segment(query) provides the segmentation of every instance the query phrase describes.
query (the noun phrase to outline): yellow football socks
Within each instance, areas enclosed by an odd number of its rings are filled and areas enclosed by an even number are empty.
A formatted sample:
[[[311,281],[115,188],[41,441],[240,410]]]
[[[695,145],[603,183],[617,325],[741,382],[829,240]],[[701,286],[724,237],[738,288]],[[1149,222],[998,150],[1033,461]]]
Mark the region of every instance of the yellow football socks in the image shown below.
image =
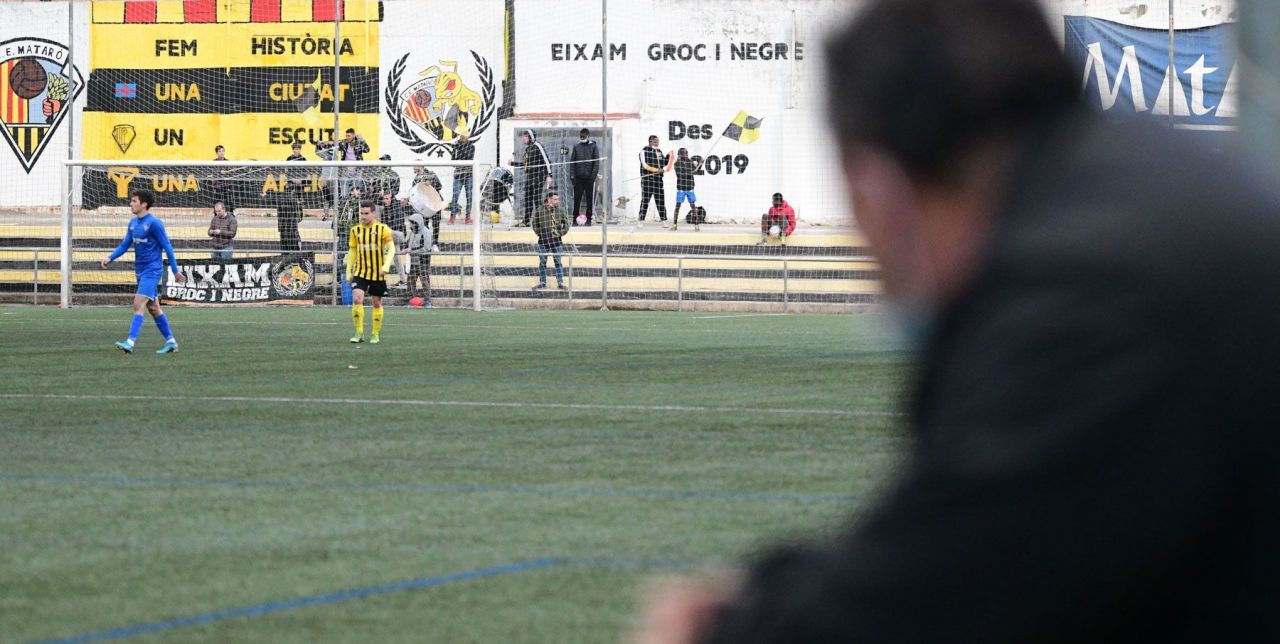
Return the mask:
[[[362,305],[352,304],[352,317],[356,335],[359,336],[363,335],[364,312],[364,308]],[[375,325],[377,325],[380,320],[380,316],[375,318]]]
[[[372,331],[373,335],[379,335],[382,327],[384,315],[384,308],[380,307],[373,308],[372,321]]]

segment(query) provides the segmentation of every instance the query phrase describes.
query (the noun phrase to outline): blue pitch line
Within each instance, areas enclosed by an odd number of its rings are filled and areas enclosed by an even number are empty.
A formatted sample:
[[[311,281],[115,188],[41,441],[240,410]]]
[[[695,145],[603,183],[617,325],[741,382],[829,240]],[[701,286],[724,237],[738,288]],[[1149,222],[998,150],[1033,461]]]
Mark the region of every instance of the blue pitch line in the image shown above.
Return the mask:
[[[485,578],[558,566],[571,566],[592,568],[637,569],[645,570],[658,569],[692,570],[698,565],[691,562],[546,557],[539,559],[436,576],[312,595],[292,599],[208,612],[140,624],[112,630],[92,632],[58,639],[44,640],[38,644],[64,644],[125,638],[135,635],[152,633],[228,619],[259,616],[275,612],[358,599],[390,593],[438,586],[454,582]]]
[[[0,473],[0,481],[124,485],[297,489],[393,491],[429,493],[474,493],[645,498],[686,499],[714,499],[777,502],[802,502],[811,503],[856,501],[860,496],[853,495],[695,490],[662,490],[516,486],[463,484],[335,482],[282,480],[226,479],[196,479],[92,475],[25,475]]]
[[[306,596],[288,600],[270,602],[191,615],[135,625],[117,629],[87,633],[59,639],[45,640],[45,644],[58,644],[118,639],[142,634],[159,632],[181,627],[208,623],[225,619],[259,616],[291,609],[334,603],[403,591],[438,586],[454,582],[491,577],[549,567],[562,562],[552,557],[466,571],[440,576],[422,578]]]

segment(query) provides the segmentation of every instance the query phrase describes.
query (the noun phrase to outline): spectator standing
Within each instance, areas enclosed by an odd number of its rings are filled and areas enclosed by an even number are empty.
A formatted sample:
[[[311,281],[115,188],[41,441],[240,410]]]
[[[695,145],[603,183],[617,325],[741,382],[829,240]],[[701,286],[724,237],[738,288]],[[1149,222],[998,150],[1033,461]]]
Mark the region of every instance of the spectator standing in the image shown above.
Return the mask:
[[[423,216],[416,212],[410,212],[405,219],[405,228],[406,247],[399,252],[409,257],[408,278],[407,282],[411,297],[423,297],[429,305],[431,296],[430,275],[431,249],[429,243],[427,225]]]
[[[589,129],[583,128],[579,131],[580,141],[573,147],[570,157],[571,166],[570,171],[573,187],[573,207],[570,217],[575,226],[580,212],[580,205],[585,203],[585,225],[591,225],[593,219],[594,185],[600,165],[600,158],[597,143],[589,138]]]
[[[413,185],[416,186],[421,183],[425,183],[431,186],[439,193],[442,189],[442,183],[437,174],[425,166],[418,166],[415,170]],[[432,230],[431,251],[435,253],[439,251],[438,243],[442,216],[439,211],[434,211],[429,218],[429,223]]]
[[[236,204],[234,200],[234,181],[230,177],[231,171],[227,169],[220,169],[209,173],[217,178],[210,179],[210,195],[213,200],[223,202],[225,209],[234,215],[236,208]],[[215,158],[211,161],[222,162],[228,162],[224,146],[219,144],[215,148]]]
[[[453,176],[452,191],[450,206],[450,215],[448,223],[453,224],[459,212],[459,196],[465,197],[463,212],[465,212],[465,224],[472,224],[471,209],[471,194],[473,183],[473,169],[469,167],[455,167]],[[470,140],[468,134],[463,132],[455,143],[452,150],[452,160],[457,161],[469,161],[474,160],[475,146]]]
[[[694,175],[697,170],[697,164],[689,157],[687,148],[679,148],[674,166],[674,170],[676,177],[676,203],[673,215],[672,227],[673,231],[678,228],[681,206],[686,200],[690,205],[690,220],[695,226],[695,230],[700,230],[699,211],[696,200]]]
[[[796,224],[796,215],[794,210],[784,199],[782,193],[773,193],[772,198],[772,206],[761,218],[761,236],[756,245],[763,245],[767,243],[767,237],[772,226],[777,225],[780,229],[780,243],[785,246],[788,237],[794,231]]]
[[[1277,431],[1280,300],[1280,194],[1242,161],[1217,156],[1174,129],[1134,120],[1114,123],[1081,104],[1079,75],[1066,60],[1037,0],[882,0],[868,3],[853,24],[836,31],[827,48],[831,127],[859,225],[879,263],[885,294],[921,344],[921,366],[907,421],[915,439],[897,481],[854,524],[828,538],[780,547],[762,557],[732,590],[694,591],[654,605],[642,642],[984,642],[1280,642],[1280,439]]]
[[[525,146],[522,161],[513,161],[513,166],[524,167],[525,175],[522,214],[522,219],[518,226],[529,226],[532,215],[540,210],[539,203],[544,201],[542,196],[550,187],[552,182],[548,157],[541,143],[536,140],[536,133],[531,130],[527,130],[520,135]]]
[[[561,255],[563,251],[562,238],[570,228],[567,219],[559,207],[559,195],[554,192],[549,192],[542,207],[535,213],[532,225],[537,238],[537,250],[539,258],[539,283],[533,290],[540,290],[546,287],[547,277],[547,255],[552,255],[554,259],[557,287],[563,291],[565,287]]]
[[[336,144],[336,159],[340,161],[364,161],[364,155],[370,151],[370,147],[363,137],[352,128],[347,128],[344,139]],[[349,194],[351,187],[357,185],[364,187],[359,168],[353,167],[345,167],[341,169],[342,182],[340,194]]]
[[[299,227],[303,214],[301,203],[298,195],[295,191],[287,189],[277,197],[277,226],[281,249],[286,252],[299,252],[301,248],[301,241]]]
[[[378,167],[371,172],[371,176],[368,186],[371,195],[380,200],[382,194],[389,194],[394,198],[400,193],[401,180],[394,167]],[[391,155],[381,155],[380,161],[391,161]]]
[[[213,209],[213,213],[207,235],[211,238],[212,258],[217,259],[230,260],[233,256],[233,242],[238,230],[238,224],[235,216],[227,211],[222,201],[215,201]]]
[[[362,189],[358,186],[352,186],[349,193],[339,206],[335,218],[335,229],[340,250],[345,250],[349,232],[359,219],[361,204],[363,200]]]
[[[390,228],[397,248],[402,248],[406,246],[406,239],[405,222],[409,208],[396,199],[389,192],[382,192],[377,208],[379,220]],[[397,254],[395,261],[397,272],[400,278],[399,286],[407,289],[407,273],[404,267],[403,254]]]
[[[652,199],[656,204],[659,215],[664,227],[668,226],[663,179],[663,175],[666,171],[666,157],[662,150],[658,147],[659,139],[655,134],[648,138],[648,144],[642,151],[640,157],[641,165],[640,169],[641,179],[641,198],[639,214],[640,225],[642,226],[647,214],[649,201]]]

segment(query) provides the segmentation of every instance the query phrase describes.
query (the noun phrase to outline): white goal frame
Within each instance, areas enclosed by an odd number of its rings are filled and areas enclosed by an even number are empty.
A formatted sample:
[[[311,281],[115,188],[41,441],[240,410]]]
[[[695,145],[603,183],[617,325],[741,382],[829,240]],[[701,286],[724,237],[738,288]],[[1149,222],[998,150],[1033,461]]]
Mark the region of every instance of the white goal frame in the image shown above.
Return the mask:
[[[383,167],[402,168],[413,166],[471,168],[473,177],[467,202],[471,210],[472,237],[473,309],[482,311],[482,240],[483,228],[478,197],[487,171],[494,165],[475,161],[432,160],[398,161],[211,161],[153,160],[97,160],[63,159],[60,188],[61,194],[60,270],[61,276],[59,307],[65,309],[71,307],[74,198],[76,194],[75,168],[100,168],[105,172],[107,168],[125,165],[138,168],[161,167],[220,168],[358,168],[363,169]],[[337,275],[337,269],[335,264],[335,280]]]

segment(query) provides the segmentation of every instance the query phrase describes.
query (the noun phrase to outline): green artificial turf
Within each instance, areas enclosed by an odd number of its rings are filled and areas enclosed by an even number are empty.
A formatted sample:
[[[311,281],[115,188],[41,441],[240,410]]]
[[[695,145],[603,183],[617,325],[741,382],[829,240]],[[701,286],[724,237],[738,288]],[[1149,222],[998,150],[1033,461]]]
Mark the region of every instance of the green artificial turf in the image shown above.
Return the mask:
[[[908,360],[876,317],[572,311],[489,312],[389,309],[381,345],[353,345],[347,308],[173,308],[168,312],[182,352],[156,357],[160,339],[149,319],[132,357],[111,348],[127,331],[130,312],[120,307],[63,309],[0,307],[0,637],[0,641],[56,639],[103,632],[142,641],[340,641],[617,642],[634,616],[637,593],[651,576],[731,563],[771,540],[829,529],[867,503],[903,456],[901,401]]]

